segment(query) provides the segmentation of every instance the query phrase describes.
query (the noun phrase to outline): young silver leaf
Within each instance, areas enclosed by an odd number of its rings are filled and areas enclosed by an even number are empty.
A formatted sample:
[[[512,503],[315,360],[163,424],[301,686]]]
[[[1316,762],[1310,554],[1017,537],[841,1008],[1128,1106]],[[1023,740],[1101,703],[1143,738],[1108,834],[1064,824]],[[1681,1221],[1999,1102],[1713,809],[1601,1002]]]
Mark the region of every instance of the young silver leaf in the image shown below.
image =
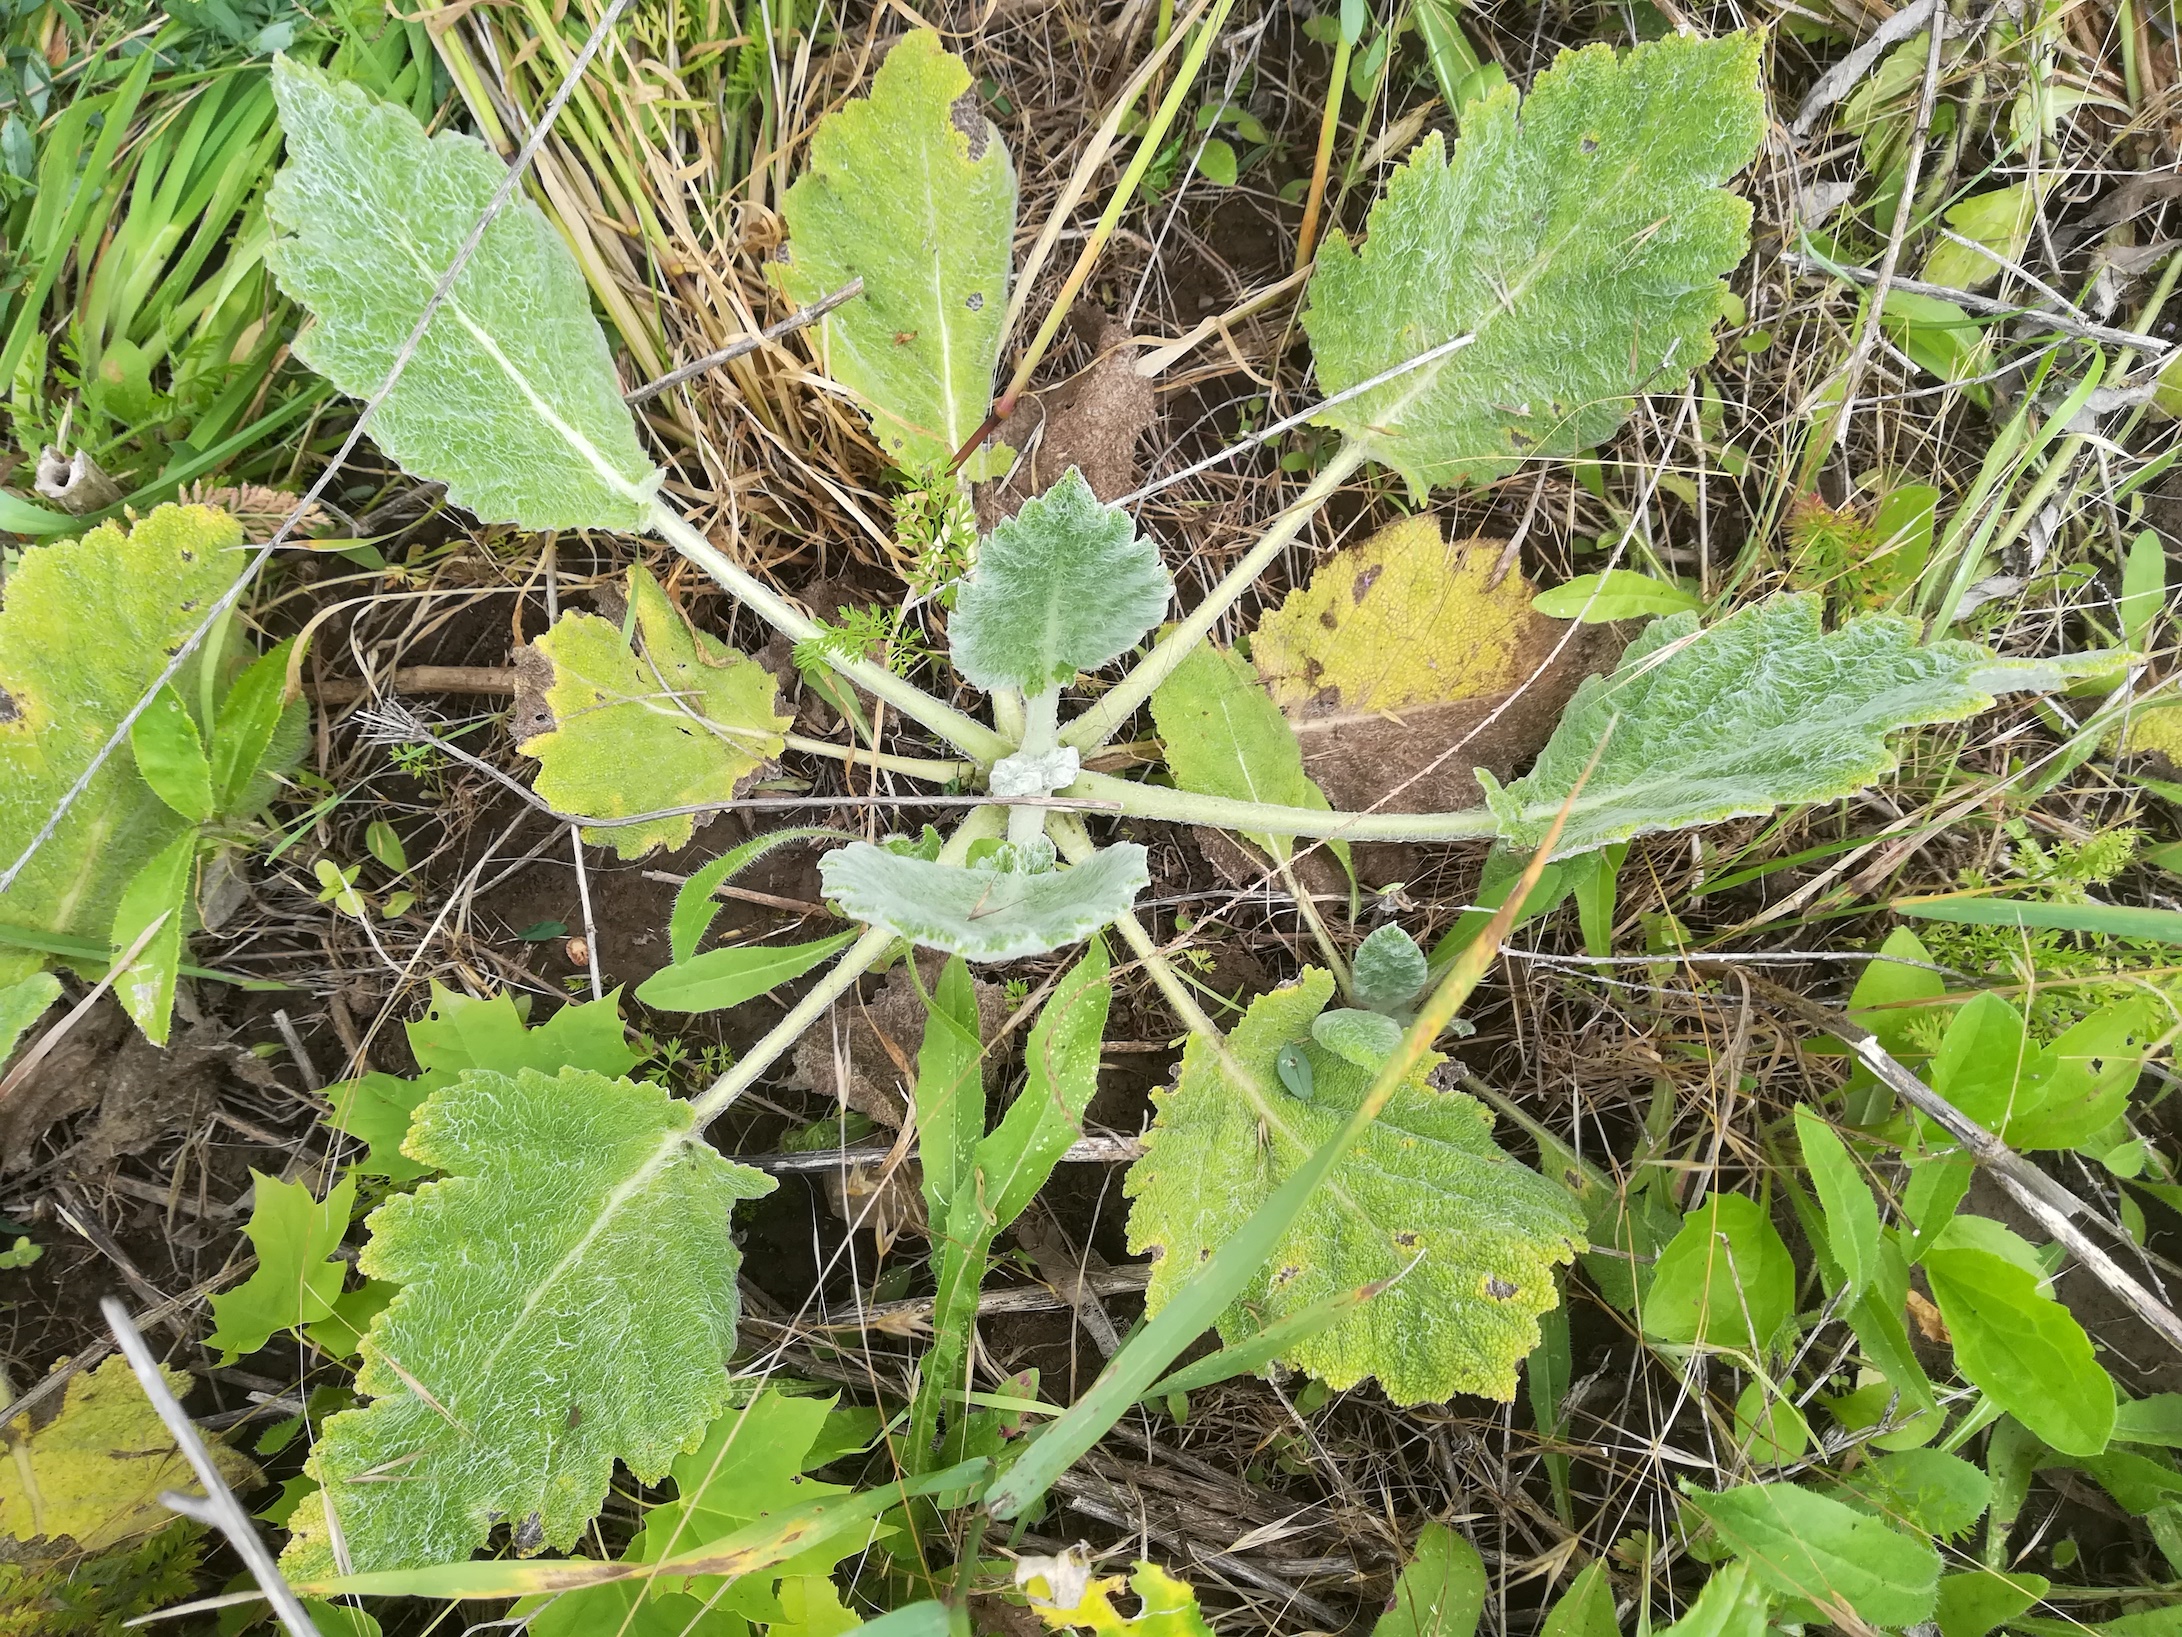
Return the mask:
[[[954,665],[971,684],[989,692],[1015,687],[1034,695],[1067,683],[1079,672],[1097,668],[1128,650],[1163,617],[1171,592],[1154,543],[1136,535],[1127,515],[1098,501],[1080,471],[1072,467],[1053,488],[994,529],[981,544],[974,571],[962,588],[949,628]]]
[[[580,271],[540,210],[518,193],[495,218],[370,425],[374,440],[414,475],[445,481],[450,500],[483,518],[532,528],[642,529],[662,474],[643,456]],[[447,131],[430,139],[411,113],[284,57],[273,76],[289,157],[268,194],[267,211],[280,231],[267,256],[282,289],[317,316],[296,341],[297,355],[353,397],[378,392],[433,291],[506,175],[505,164],[477,139]]]
[[[1129,842],[1106,847],[1078,866],[1032,874],[929,862],[860,842],[830,852],[820,862],[825,894],[849,915],[922,944],[986,963],[1037,955],[1083,940],[1130,908],[1149,881],[1145,848]]]
[[[1584,680],[1529,775],[1503,788],[1479,772],[1503,839],[1516,847],[1536,847],[1603,740],[1605,747],[1568,816],[1555,856],[1570,856],[1651,831],[1767,814],[1782,805],[1836,800],[1878,781],[1897,765],[1885,737],[1901,727],[1964,719],[1991,706],[1994,692],[2039,687],[2052,669],[2031,660],[2012,666],[1976,643],[1945,639],[1920,646],[1917,624],[1891,615],[1861,615],[1828,634],[1816,595],[1780,595],[1742,609],[1718,625],[1701,631],[1694,613],[1657,618],[1631,645],[1613,675]]]
[[[1376,929],[1359,944],[1351,965],[1356,996],[1364,1006],[1385,1010],[1402,1007],[1414,999],[1428,977],[1427,959],[1413,938],[1400,927],[1390,924]]]
[[[1750,208],[1721,187],[1754,157],[1766,126],[1758,75],[1760,38],[1752,32],[1715,40],[1669,35],[1619,58],[1607,44],[1562,53],[1521,102],[1507,86],[1468,106],[1451,159],[1433,134],[1394,175],[1371,216],[1361,252],[1331,234],[1320,250],[1304,316],[1323,390],[1330,396],[1463,335],[1471,344],[1332,409],[1321,418],[1402,474],[1414,491],[1494,477],[1538,456],[1566,455],[1604,440],[1624,421],[1638,392],[1672,392],[1711,356],[1726,274],[1745,255]]]

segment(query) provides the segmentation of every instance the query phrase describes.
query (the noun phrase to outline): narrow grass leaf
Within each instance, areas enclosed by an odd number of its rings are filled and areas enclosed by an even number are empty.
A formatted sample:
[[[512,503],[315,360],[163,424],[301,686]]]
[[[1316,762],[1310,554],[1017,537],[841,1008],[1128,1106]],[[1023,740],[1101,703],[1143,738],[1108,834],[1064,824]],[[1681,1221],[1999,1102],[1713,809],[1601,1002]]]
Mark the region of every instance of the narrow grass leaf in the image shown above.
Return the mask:
[[[1891,900],[1886,907],[1909,917],[1963,924],[2075,931],[2170,944],[2182,944],[2182,912],[2099,903],[2066,904],[2034,902],[1987,897],[1949,896]]]

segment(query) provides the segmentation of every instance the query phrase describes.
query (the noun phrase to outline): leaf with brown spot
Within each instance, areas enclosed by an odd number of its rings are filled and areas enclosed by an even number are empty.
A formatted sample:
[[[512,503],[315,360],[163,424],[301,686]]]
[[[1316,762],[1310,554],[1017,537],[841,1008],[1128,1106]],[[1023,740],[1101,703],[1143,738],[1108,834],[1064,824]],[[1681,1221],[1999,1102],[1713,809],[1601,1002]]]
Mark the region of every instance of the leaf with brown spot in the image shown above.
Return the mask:
[[[1518,570],[1492,585],[1503,543],[1478,537],[1448,543],[1436,519],[1422,515],[1399,522],[1329,559],[1258,626],[1251,653],[1265,685],[1298,732],[1308,771],[1340,810],[1452,811],[1474,806],[1483,796],[1471,770],[1481,765],[1502,778],[1541,749],[1580,677],[1609,665],[1619,641],[1605,628],[1575,631],[1532,610],[1535,588]]]

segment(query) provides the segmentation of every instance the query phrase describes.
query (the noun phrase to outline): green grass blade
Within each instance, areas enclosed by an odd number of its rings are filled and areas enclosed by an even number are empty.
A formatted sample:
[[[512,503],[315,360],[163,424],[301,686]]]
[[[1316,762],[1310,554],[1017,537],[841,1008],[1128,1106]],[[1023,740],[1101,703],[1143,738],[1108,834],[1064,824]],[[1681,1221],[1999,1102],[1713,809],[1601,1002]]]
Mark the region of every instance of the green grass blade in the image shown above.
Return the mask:
[[[1909,917],[1963,924],[2075,931],[2182,945],[2182,912],[2098,903],[2070,904],[1986,898],[1944,896],[1893,900],[1888,907]]]

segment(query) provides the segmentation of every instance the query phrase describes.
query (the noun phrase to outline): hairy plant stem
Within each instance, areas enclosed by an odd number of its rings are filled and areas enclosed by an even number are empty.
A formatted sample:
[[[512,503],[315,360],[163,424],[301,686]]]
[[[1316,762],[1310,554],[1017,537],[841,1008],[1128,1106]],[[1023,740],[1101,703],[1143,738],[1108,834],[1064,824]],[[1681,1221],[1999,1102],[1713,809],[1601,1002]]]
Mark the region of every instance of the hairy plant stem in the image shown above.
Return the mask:
[[[692,1133],[700,1133],[777,1061],[857,980],[899,942],[898,934],[873,926],[845,951],[833,967],[731,1068],[694,1101]],[[1005,822],[1000,808],[979,807],[971,810],[940,852],[940,862],[960,863],[974,842],[999,833]]]
[[[978,770],[979,764],[902,756],[834,743],[801,735],[789,734],[783,737],[787,748],[839,761],[895,773],[940,785],[969,780]]]
[[[1000,734],[929,695],[906,680],[869,661],[828,653],[823,656],[829,667],[937,735],[977,762],[990,763],[1012,748]],[[652,529],[775,628],[799,642],[821,635],[819,626],[731,560],[665,502],[655,502],[649,521]]]
[[[1225,614],[1249,589],[1272,560],[1294,539],[1318,509],[1367,460],[1366,450],[1347,440],[1292,506],[1285,510],[1252,548],[1189,615],[1172,630],[1119,684],[1068,725],[1059,741],[1087,755],[1111,740]]]
[[[1497,834],[1498,822],[1488,809],[1478,808],[1450,814],[1358,813],[1300,808],[1195,794],[1092,772],[1083,772],[1060,794],[1082,800],[1112,803],[1124,815],[1196,824],[1241,832],[1355,841],[1440,841],[1490,838]]]
[[[1057,748],[1058,687],[1051,687],[1025,700],[1019,753],[1027,758],[1046,756]],[[1035,807],[1015,807],[1008,811],[1008,841],[1019,846],[1035,841],[1045,834],[1047,810]]]

